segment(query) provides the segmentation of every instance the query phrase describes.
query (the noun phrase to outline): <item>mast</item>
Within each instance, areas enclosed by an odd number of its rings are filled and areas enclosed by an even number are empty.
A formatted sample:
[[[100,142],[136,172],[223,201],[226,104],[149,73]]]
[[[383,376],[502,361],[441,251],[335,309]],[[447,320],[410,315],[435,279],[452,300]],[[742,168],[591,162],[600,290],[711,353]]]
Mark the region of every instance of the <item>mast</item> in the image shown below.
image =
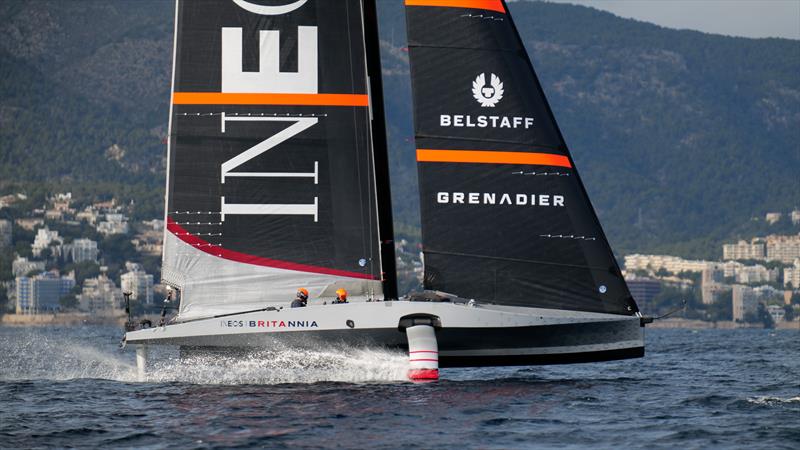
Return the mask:
[[[397,299],[398,295],[391,195],[385,109],[384,108],[378,20],[376,0],[364,0],[364,21],[367,65],[372,115],[371,120],[372,141],[376,183],[380,246],[383,278],[383,291],[386,299]]]
[[[631,315],[639,311],[625,283],[545,96],[505,3],[501,0],[405,0],[407,19],[421,203],[423,250],[426,259],[424,287],[497,304]]]

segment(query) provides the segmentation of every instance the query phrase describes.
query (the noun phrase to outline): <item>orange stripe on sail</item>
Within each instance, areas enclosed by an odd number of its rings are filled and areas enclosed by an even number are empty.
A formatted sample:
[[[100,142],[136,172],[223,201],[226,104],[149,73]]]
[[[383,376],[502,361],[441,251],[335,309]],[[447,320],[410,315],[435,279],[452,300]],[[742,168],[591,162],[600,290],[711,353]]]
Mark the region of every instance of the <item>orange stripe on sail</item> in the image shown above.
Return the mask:
[[[233,93],[205,92],[173,92],[172,104],[189,105],[290,105],[333,106],[368,106],[370,101],[367,94],[299,94]]]
[[[446,7],[481,9],[494,11],[502,13],[506,13],[501,0],[405,0],[405,6],[423,6]]]
[[[447,150],[417,149],[417,162],[424,162],[476,163],[489,164],[518,164],[533,165],[556,166],[570,168],[572,167],[569,160],[566,156],[553,154],[541,153],[515,152],[492,151],[476,150]]]

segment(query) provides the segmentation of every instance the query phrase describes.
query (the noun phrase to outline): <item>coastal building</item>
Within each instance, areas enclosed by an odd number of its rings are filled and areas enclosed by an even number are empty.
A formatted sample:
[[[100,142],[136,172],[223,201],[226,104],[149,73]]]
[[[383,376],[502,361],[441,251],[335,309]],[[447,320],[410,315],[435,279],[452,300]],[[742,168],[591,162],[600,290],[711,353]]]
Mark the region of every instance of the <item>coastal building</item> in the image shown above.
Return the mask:
[[[701,280],[703,286],[713,284],[720,283],[724,282],[725,275],[724,271],[718,267],[706,267],[702,272],[702,276]]]
[[[766,256],[766,242],[762,239],[756,238],[749,242],[742,240],[734,244],[723,244],[723,260],[745,260],[749,259],[760,260],[764,260]]]
[[[128,234],[129,228],[127,217],[122,214],[116,213],[110,213],[105,215],[105,220],[98,223],[96,230],[103,235],[124,234]]]
[[[139,264],[127,262],[126,267],[129,271],[121,275],[121,286],[122,292],[131,292],[131,299],[148,305],[153,303],[153,275],[147,273],[141,268]]]
[[[4,249],[11,248],[13,239],[12,231],[13,232],[12,222],[4,219],[0,219],[0,249]]]
[[[792,224],[795,225],[800,225],[800,210],[793,210],[790,215]]]
[[[143,221],[142,220],[142,224],[146,227],[153,231],[159,232],[163,232],[163,231],[165,224],[163,220],[159,219],[151,219],[153,220]]]
[[[627,271],[643,270],[656,272],[662,269],[675,274],[682,272],[701,272],[707,268],[715,268],[718,264],[710,261],[694,260],[687,260],[679,257],[666,255],[648,255],[635,254],[625,256],[625,267]]]
[[[31,261],[24,257],[17,257],[12,263],[12,272],[15,278],[18,277],[25,276],[35,271],[38,272],[44,271],[45,267],[45,263],[42,261]]]
[[[794,261],[793,266],[788,268],[784,268],[783,275],[783,283],[784,287],[789,288],[796,289],[800,289],[800,258]]]
[[[703,284],[701,288],[701,299],[703,304],[713,304],[718,302],[723,295],[731,291],[731,286],[726,284],[712,283],[710,284]]]
[[[794,260],[800,258],[800,234],[796,235],[785,236],[781,235],[771,235],[766,237],[766,259],[770,261],[779,261],[786,264],[792,264]]]
[[[123,298],[121,290],[117,287],[115,283],[104,274],[102,274],[98,277],[84,280],[82,291],[78,298],[79,310],[87,312],[112,312],[117,311],[123,308]]]
[[[782,213],[778,212],[770,212],[765,214],[765,221],[769,224],[771,225],[778,222],[782,217]]]
[[[653,301],[657,295],[661,292],[661,282],[658,280],[646,277],[641,277],[631,274],[627,274],[625,278],[627,285],[632,296],[641,310],[653,310]]]
[[[749,313],[755,313],[757,309],[758,301],[756,294],[753,288],[741,285],[734,285],[732,288],[732,297],[733,321],[744,321],[745,315]]]
[[[59,231],[52,231],[46,226],[38,230],[33,243],[31,247],[33,255],[37,257],[40,256],[42,251],[54,243],[62,243],[63,241],[59,235]]]
[[[33,231],[36,227],[44,225],[44,219],[37,217],[33,217],[31,218],[21,218],[15,219],[15,222],[19,227],[28,231]]]
[[[781,301],[784,292],[769,285],[762,285],[753,288],[753,292],[755,293],[757,300],[761,301],[772,300]]]
[[[40,274],[33,277],[22,276],[16,278],[16,314],[31,314],[55,311],[60,310],[60,305],[59,300],[70,293],[71,289],[75,286],[75,282],[74,273],[64,276],[59,276],[57,270]]]
[[[73,262],[78,263],[86,261],[97,262],[98,254],[98,242],[89,239],[83,238],[74,240],[70,246],[69,251]]]
[[[91,206],[87,206],[86,208],[75,215],[75,219],[79,221],[84,221],[90,224],[95,225],[99,219],[100,213],[95,209]]]
[[[160,255],[162,252],[162,247],[164,227],[164,220],[154,219],[149,221],[142,221],[137,233],[131,241],[138,252],[155,255]]]
[[[737,283],[748,284],[772,282],[778,281],[779,269],[773,269],[771,270],[761,265],[745,266],[743,265],[736,268],[734,272],[734,276]]]
[[[11,206],[19,200],[23,200],[27,198],[24,194],[9,194],[7,195],[0,196],[0,208],[3,208]]]

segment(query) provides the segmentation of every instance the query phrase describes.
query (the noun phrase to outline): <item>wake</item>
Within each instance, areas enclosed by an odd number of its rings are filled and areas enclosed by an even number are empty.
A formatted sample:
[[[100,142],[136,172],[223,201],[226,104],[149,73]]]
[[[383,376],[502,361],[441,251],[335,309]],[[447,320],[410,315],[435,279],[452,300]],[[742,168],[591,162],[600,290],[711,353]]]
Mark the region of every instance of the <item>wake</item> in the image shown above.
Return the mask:
[[[93,336],[85,338],[62,337],[36,329],[18,329],[13,332],[0,334],[0,380],[47,380],[102,379],[130,383],[143,381],[149,383],[232,384],[269,384],[335,382],[357,383],[372,382],[394,382],[407,380],[408,363],[406,355],[396,351],[343,347],[315,350],[290,348],[290,347],[252,353],[244,356],[209,355],[181,358],[177,349],[151,347],[146,378],[139,381],[135,360],[135,351],[131,348],[119,350],[113,339],[105,336]]]

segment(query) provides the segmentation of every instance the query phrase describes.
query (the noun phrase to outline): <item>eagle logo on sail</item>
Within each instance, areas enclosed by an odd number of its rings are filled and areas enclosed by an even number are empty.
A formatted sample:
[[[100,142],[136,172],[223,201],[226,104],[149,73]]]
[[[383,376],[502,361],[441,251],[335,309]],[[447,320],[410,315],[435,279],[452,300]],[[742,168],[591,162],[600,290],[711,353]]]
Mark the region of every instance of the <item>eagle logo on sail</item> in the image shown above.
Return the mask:
[[[504,91],[502,82],[499,77],[494,74],[490,74],[490,82],[487,86],[485,73],[480,73],[472,83],[472,90],[473,96],[482,107],[494,107],[503,97]]]

